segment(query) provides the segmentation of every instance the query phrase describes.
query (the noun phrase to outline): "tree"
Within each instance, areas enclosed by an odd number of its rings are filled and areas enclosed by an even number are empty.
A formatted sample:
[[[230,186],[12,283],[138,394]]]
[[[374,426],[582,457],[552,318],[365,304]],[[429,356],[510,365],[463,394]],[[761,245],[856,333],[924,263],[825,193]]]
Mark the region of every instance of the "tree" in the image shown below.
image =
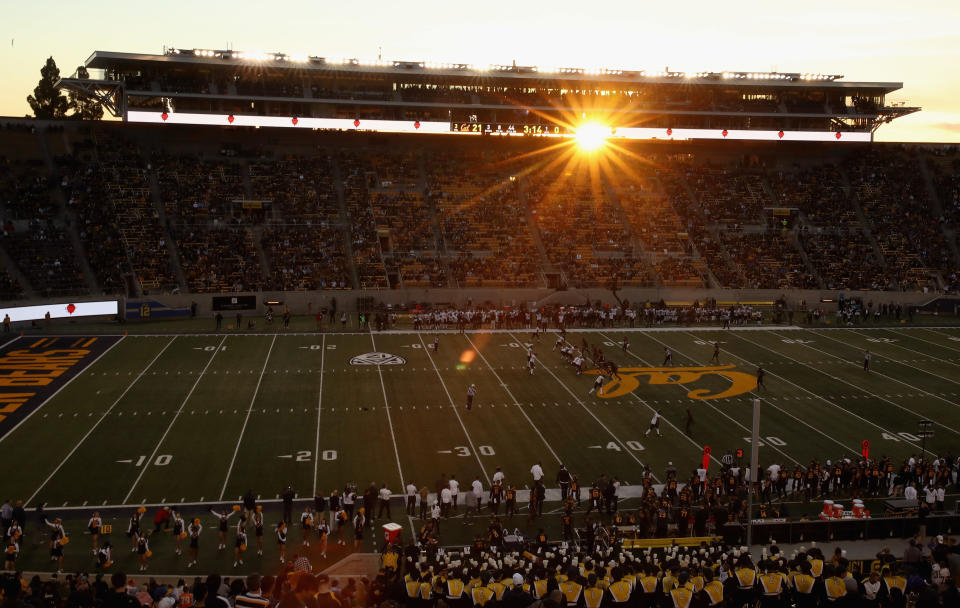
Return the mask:
[[[60,73],[53,58],[49,57],[41,71],[41,79],[38,85],[34,90],[34,95],[28,96],[27,100],[31,107],[37,119],[52,119],[63,118],[71,106],[69,101],[53,84],[59,79]]]
[[[79,93],[71,91],[70,96],[70,103],[74,111],[71,117],[82,120],[100,120],[103,116],[103,108],[96,100]],[[84,80],[89,79],[89,73],[85,66],[78,66],[76,78]]]

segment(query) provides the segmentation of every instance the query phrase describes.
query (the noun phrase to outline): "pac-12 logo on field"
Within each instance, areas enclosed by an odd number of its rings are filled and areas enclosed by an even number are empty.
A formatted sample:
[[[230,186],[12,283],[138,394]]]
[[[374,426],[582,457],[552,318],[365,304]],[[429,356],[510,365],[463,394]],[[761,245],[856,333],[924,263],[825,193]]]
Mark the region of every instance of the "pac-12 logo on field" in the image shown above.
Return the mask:
[[[350,361],[350,365],[402,365],[407,362],[402,356],[381,352],[371,352],[353,357]]]

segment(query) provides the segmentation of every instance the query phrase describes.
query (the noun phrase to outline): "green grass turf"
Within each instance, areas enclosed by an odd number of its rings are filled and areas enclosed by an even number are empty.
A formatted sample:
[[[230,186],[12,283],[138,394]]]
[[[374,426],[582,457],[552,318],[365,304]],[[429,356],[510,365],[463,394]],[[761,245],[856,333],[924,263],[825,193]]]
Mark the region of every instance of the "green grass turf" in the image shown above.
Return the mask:
[[[641,465],[649,465],[659,479],[670,461],[687,477],[708,444],[718,460],[724,449],[748,448],[753,392],[726,399],[698,400],[686,397],[691,389],[723,390],[730,382],[712,375],[684,384],[648,384],[644,376],[637,391],[610,400],[587,394],[594,376],[577,376],[552,348],[555,336],[548,334],[535,348],[540,361],[532,377],[524,367],[529,332],[442,334],[438,353],[431,349],[434,333],[426,333],[138,335],[128,335],[0,441],[5,465],[0,481],[0,496],[48,504],[48,512],[64,517],[75,542],[67,547],[68,570],[90,565],[83,531],[90,512],[97,506],[132,505],[110,514],[119,533],[133,505],[187,503],[184,513],[204,517],[203,562],[227,569],[233,558],[215,554],[214,523],[206,508],[217,501],[234,502],[250,488],[265,501],[274,501],[288,483],[304,498],[355,482],[360,488],[385,482],[396,494],[407,481],[433,488],[440,474],[456,475],[464,489],[478,475],[486,489],[497,466],[521,489],[530,483],[530,465],[542,460],[550,487],[560,461],[587,483],[604,472],[629,484],[639,482]],[[599,330],[569,333],[571,342],[599,344],[620,367],[659,367],[665,345],[673,349],[675,366],[706,366],[715,340],[721,340],[721,363],[752,375],[759,363],[768,371],[761,423],[761,463],[806,464],[808,460],[858,456],[862,440],[870,440],[872,455],[901,459],[920,451],[916,423],[924,417],[936,421],[927,449],[937,454],[955,450],[960,432],[960,333],[957,328],[776,329],[722,332],[694,328],[680,331]],[[33,515],[21,563],[40,569],[50,566]],[[186,572],[183,561],[172,558],[172,539],[155,540],[155,572]],[[375,350],[404,357],[405,365],[351,365],[352,358]],[[443,541],[465,542],[483,525],[465,526],[458,520],[443,530]],[[644,435],[654,410],[663,412],[662,437]],[[466,388],[473,382],[480,388],[473,411],[464,410]],[[862,351],[868,347],[874,354],[871,373],[862,371]],[[276,560],[274,539],[268,535],[266,561]],[[125,540],[114,534],[122,559],[128,558]],[[683,433],[689,407],[694,419],[691,435]],[[407,533],[416,524],[394,514]],[[624,335],[629,336],[629,352],[619,349]]]

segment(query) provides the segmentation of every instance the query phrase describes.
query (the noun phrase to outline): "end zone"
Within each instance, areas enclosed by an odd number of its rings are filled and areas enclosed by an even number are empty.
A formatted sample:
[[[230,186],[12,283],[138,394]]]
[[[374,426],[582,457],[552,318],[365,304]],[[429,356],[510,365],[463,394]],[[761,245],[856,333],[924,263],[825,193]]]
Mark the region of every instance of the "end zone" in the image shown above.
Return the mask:
[[[122,336],[23,336],[0,346],[0,442],[5,437],[81,373],[121,340]]]

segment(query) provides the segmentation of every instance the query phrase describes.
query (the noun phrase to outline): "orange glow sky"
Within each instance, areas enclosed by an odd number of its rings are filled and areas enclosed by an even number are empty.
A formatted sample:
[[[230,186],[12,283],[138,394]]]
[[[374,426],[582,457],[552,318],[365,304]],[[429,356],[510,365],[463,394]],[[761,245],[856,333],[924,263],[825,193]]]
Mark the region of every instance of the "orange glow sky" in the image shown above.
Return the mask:
[[[920,0],[913,3],[877,0],[868,5],[814,0],[801,3],[741,2],[597,2],[435,1],[338,3],[292,0],[282,3],[167,0],[161,3],[45,0],[41,2],[4,2],[0,24],[0,72],[5,80],[0,95],[0,116],[22,116],[29,112],[25,99],[39,80],[39,70],[47,56],[53,55],[63,73],[70,74],[95,50],[160,53],[164,44],[181,48],[224,48],[305,53],[319,56],[374,58],[382,46],[384,59],[450,61],[582,67],[617,67],[643,69],[774,71],[840,73],[848,80],[904,82],[904,90],[889,97],[889,101],[922,106],[924,111],[880,128],[878,141],[960,142],[960,2]]]

